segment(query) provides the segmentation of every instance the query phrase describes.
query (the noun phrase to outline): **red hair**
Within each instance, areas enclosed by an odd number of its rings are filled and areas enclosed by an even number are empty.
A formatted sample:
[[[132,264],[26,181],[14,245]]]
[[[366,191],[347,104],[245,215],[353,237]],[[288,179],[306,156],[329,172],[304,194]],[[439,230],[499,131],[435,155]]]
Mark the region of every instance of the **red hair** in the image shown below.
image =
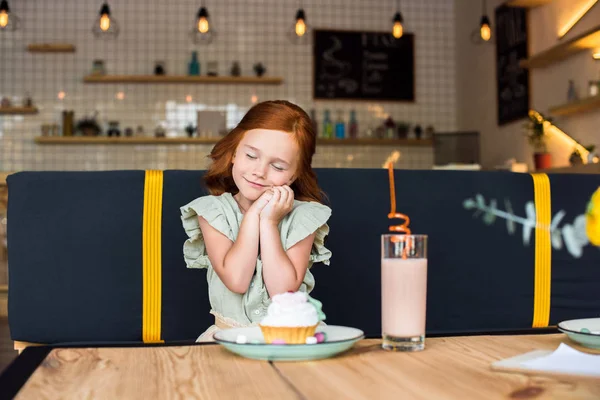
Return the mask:
[[[259,102],[249,110],[237,126],[214,146],[209,156],[212,161],[203,179],[210,193],[214,195],[219,195],[225,192],[237,193],[238,189],[234,182],[232,174],[232,160],[238,146],[246,132],[253,129],[265,129],[289,132],[299,146],[300,157],[295,179],[291,186],[297,200],[322,202],[326,197],[318,185],[316,175],[311,166],[316,147],[316,133],[306,112],[296,105],[284,100]]]

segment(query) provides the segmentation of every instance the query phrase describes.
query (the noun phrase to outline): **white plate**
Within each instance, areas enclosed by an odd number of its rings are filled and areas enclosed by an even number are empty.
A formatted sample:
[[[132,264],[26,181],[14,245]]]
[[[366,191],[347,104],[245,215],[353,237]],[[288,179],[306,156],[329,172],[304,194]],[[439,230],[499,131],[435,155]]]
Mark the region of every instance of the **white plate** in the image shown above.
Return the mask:
[[[586,319],[580,319],[564,321],[558,324],[558,329],[562,332],[566,333],[570,339],[586,347],[596,349],[600,349],[600,318],[590,318]]]
[[[325,342],[314,344],[266,344],[263,337],[260,327],[234,328],[216,332],[213,336],[216,342],[222,345],[230,351],[247,358],[262,360],[279,361],[296,361],[322,359],[333,356],[349,349],[358,341],[364,338],[364,332],[355,328],[331,325],[324,325],[317,328],[317,332],[324,332],[327,337]],[[236,342],[239,335],[244,335],[248,342],[240,345]]]

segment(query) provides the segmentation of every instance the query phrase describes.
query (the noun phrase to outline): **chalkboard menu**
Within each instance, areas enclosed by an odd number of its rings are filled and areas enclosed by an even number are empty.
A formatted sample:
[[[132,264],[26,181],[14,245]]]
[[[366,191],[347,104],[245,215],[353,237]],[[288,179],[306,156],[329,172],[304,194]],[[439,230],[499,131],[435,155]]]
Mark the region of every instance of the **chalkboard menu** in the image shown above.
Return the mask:
[[[406,33],[399,39],[395,39],[389,32],[366,32],[315,30],[314,51],[314,99],[356,99],[406,101],[414,101],[415,96],[414,51],[414,35]]]
[[[529,108],[529,70],[519,67],[519,60],[528,58],[527,22],[526,9],[513,7],[501,6],[495,9],[495,24],[497,79],[498,126],[515,120],[527,117]]]

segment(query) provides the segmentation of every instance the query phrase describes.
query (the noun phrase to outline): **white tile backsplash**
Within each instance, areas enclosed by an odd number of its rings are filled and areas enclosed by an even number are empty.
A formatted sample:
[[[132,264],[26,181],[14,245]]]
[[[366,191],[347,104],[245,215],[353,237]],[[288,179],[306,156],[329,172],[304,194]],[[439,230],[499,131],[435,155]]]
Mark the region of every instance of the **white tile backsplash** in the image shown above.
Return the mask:
[[[298,2],[285,0],[205,0],[216,35],[215,42],[207,46],[195,45],[189,37],[200,2],[193,0],[134,0],[109,2],[113,16],[120,24],[120,36],[114,41],[97,40],[90,30],[103,1],[93,0],[10,0],[11,10],[21,17],[22,28],[14,33],[0,33],[0,97],[8,97],[19,105],[29,93],[40,111],[37,115],[18,116],[0,115],[0,171],[28,170],[196,169],[205,167],[211,145],[76,145],[41,145],[33,142],[43,124],[60,123],[62,109],[75,110],[75,121],[96,111],[105,131],[109,120],[120,121],[120,128],[143,126],[146,134],[151,136],[158,123],[167,126],[169,135],[185,136],[183,129],[189,121],[195,123],[195,109],[228,109],[228,124],[231,128],[252,104],[252,95],[260,100],[287,99],[308,110],[314,108],[320,121],[324,109],[330,109],[334,118],[341,109],[346,117],[351,109],[355,109],[361,133],[380,124],[383,114],[421,126],[433,125],[439,132],[456,130],[456,113],[454,0],[403,0],[401,4],[406,30],[415,34],[415,53],[416,99],[415,103],[363,101],[325,101],[312,99],[313,62],[311,45],[292,45],[285,35],[293,23]],[[267,68],[267,75],[283,77],[284,83],[278,86],[215,84],[83,84],[83,77],[90,72],[93,60],[103,58],[108,74],[151,74],[156,60],[165,61],[167,73],[185,75],[192,50],[198,51],[202,76],[206,73],[207,61],[218,61],[219,75],[228,75],[232,61],[239,61],[244,75],[253,75],[252,65],[260,60]],[[311,28],[381,31],[389,29],[397,1],[333,0],[301,1]],[[386,146],[327,146],[319,148],[313,164],[318,167],[353,167],[378,168],[394,149]],[[429,168],[434,162],[431,148],[408,147],[400,149],[399,168]],[[66,42],[76,45],[76,53],[27,53],[27,43]],[[56,97],[61,90],[67,94],[62,101]],[[123,92],[124,99],[116,99],[117,92]],[[192,96],[192,102],[186,102],[186,96]]]

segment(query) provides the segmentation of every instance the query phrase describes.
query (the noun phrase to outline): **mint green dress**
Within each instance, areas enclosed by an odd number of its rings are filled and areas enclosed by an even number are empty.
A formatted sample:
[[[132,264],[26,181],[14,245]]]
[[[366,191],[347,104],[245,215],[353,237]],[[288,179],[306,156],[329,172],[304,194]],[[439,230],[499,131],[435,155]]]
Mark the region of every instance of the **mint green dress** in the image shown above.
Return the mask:
[[[211,312],[217,318],[231,326],[244,326],[255,325],[265,316],[270,300],[262,275],[262,261],[258,256],[255,272],[247,292],[243,294],[234,293],[225,286],[213,269],[209,260],[197,216],[202,216],[209,224],[232,241],[236,240],[243,217],[238,205],[231,193],[225,193],[219,196],[206,196],[198,198],[180,208],[183,226],[189,238],[185,242],[183,248],[184,258],[188,268],[206,268]],[[308,268],[299,290],[310,293],[314,287],[315,281],[310,269],[314,263],[321,262],[328,265],[332,253],[324,246],[324,240],[329,232],[328,220],[331,214],[331,208],[315,202],[294,201],[293,209],[279,224],[280,237],[285,251],[314,232],[317,232],[308,262]]]

